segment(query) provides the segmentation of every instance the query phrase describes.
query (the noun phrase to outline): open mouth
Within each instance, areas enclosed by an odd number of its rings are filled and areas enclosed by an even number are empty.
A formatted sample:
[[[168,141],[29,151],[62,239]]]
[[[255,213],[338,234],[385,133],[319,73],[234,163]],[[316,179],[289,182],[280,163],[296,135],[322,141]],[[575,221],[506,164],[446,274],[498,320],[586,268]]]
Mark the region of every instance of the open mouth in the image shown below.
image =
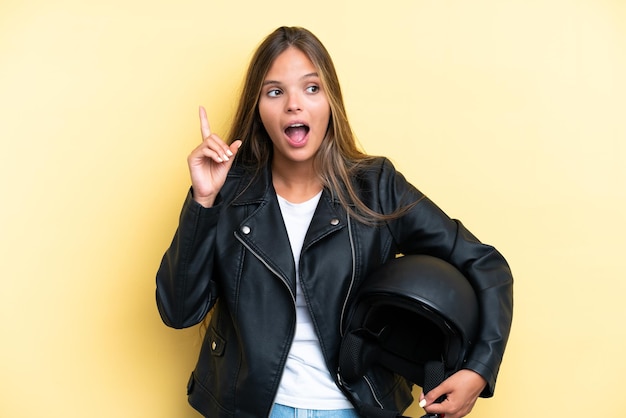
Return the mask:
[[[306,137],[310,129],[307,125],[300,123],[296,123],[288,126],[284,131],[287,137],[294,143],[301,143]]]

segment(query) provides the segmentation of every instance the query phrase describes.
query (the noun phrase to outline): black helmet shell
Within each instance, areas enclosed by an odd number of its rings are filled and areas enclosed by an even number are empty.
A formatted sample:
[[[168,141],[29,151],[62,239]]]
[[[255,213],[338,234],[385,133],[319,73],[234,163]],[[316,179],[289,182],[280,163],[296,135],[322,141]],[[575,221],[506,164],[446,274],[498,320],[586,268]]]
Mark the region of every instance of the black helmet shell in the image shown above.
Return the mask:
[[[426,255],[407,255],[390,261],[371,273],[359,289],[349,312],[349,319],[340,355],[341,375],[348,381],[358,378],[374,363],[387,368],[422,386],[425,363],[435,361],[442,362],[447,376],[460,369],[470,349],[478,328],[479,320],[478,302],[472,286],[459,270],[444,260]],[[357,339],[362,345],[355,348],[354,343]]]

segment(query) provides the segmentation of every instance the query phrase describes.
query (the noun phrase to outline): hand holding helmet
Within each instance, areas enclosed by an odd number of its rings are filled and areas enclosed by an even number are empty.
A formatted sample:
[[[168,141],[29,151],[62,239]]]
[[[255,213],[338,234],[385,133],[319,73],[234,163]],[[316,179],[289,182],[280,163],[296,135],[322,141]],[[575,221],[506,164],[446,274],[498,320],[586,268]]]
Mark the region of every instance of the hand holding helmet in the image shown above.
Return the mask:
[[[468,280],[452,265],[441,259],[425,255],[408,255],[390,261],[372,273],[359,289],[350,313],[350,319],[345,333],[340,356],[341,376],[348,382],[353,382],[365,376],[372,366],[381,366],[422,387],[426,395],[422,395],[420,405],[425,408],[431,417],[459,418],[469,413],[486,384],[485,379],[474,371],[463,369],[463,365],[471,348],[478,329],[479,319],[479,309],[475,293]]]
[[[460,418],[465,416],[471,412],[480,394],[486,385],[485,379],[476,372],[466,369],[462,369],[453,374],[436,387],[431,390],[425,395],[422,393],[420,397],[420,405],[430,414],[436,414],[441,417],[450,418]],[[445,401],[439,404],[435,401],[441,397],[445,397]]]

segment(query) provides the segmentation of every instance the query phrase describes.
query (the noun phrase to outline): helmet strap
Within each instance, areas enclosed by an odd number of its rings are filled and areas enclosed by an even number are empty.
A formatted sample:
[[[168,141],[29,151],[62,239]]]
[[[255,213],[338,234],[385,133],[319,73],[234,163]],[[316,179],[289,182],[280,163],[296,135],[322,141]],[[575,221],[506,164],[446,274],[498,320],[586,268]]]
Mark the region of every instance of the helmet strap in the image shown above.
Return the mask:
[[[439,385],[444,381],[445,377],[445,369],[443,361],[429,361],[424,364],[424,383],[423,390],[425,394]],[[441,416],[439,414],[435,414],[428,413],[420,418],[438,418]],[[447,397],[443,395],[437,399],[434,403],[441,403]]]

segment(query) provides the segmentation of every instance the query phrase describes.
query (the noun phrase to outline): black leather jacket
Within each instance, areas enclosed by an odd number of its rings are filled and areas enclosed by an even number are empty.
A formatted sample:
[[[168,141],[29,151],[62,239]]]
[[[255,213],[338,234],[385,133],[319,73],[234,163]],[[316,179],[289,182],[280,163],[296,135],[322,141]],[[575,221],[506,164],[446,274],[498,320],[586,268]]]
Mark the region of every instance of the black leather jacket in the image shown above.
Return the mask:
[[[213,309],[198,361],[188,386],[189,403],[204,415],[210,417],[268,417],[294,335],[296,282],[293,257],[268,167],[261,175],[252,177],[234,165],[214,207],[202,208],[188,195],[181,213],[179,227],[157,273],[157,306],[164,322],[175,329],[196,325]],[[411,385],[403,378],[383,370],[374,370],[360,382],[349,387],[342,383],[338,373],[338,354],[347,307],[358,286],[371,270],[399,254],[428,254],[442,258],[456,266],[468,277],[478,295],[483,320],[480,336],[465,366],[483,376],[489,383],[482,396],[491,396],[509,333],[512,316],[512,276],[506,261],[493,247],[480,243],[460,222],[451,219],[400,175],[387,159],[378,158],[354,178],[362,199],[370,208],[389,214],[408,201],[420,201],[401,218],[377,227],[367,226],[352,219],[328,190],[324,190],[310,225],[301,253],[299,278],[329,371],[348,398],[394,411],[404,411],[412,402]]]

